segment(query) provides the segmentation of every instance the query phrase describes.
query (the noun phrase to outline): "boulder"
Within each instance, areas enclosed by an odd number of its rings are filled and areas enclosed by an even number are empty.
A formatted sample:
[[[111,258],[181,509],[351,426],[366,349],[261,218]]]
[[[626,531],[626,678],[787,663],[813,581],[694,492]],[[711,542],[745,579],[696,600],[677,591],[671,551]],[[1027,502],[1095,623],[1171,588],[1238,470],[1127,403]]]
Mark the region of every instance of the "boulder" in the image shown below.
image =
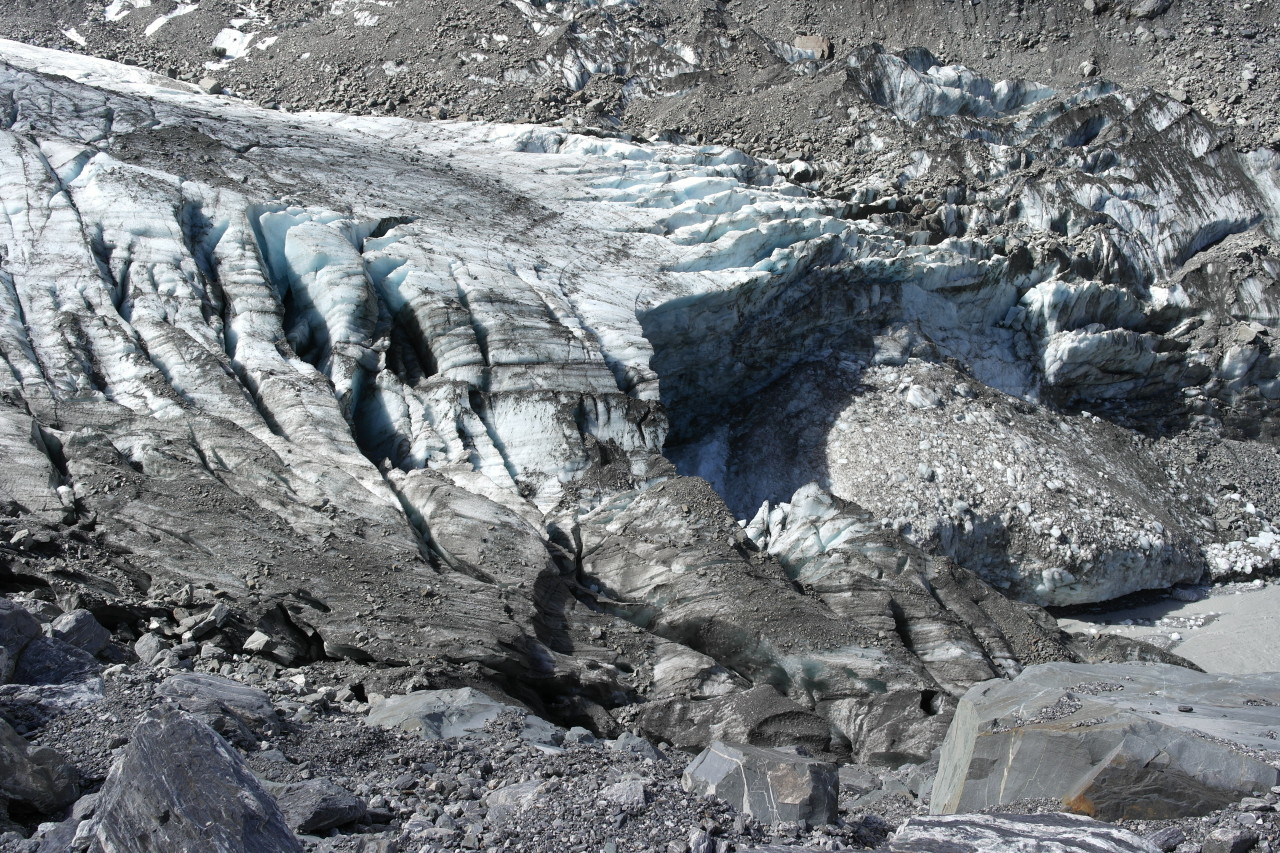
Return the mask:
[[[21,606],[11,600],[0,598],[0,647],[4,653],[0,658],[0,683],[7,683],[12,677],[19,658],[22,652],[30,642],[42,634],[40,622]]]
[[[804,35],[795,37],[793,44],[796,49],[812,53],[815,58],[823,60],[830,59],[833,54],[833,47],[829,38],[818,35]]]
[[[287,825],[283,814],[233,747],[202,721],[173,707],[151,710],[134,730],[132,739],[110,771],[89,826],[81,826],[77,837],[88,839],[88,853],[165,853],[182,850],[198,850],[204,853],[300,853],[304,849]]]
[[[518,812],[530,806],[538,797],[539,789],[544,784],[541,779],[536,779],[504,786],[490,793],[487,799],[487,817],[490,823],[500,824],[508,820]]]
[[[782,695],[772,686],[762,685],[746,691],[702,700],[679,698],[645,703],[637,721],[646,735],[669,742],[678,749],[701,749],[716,740],[771,747],[800,744],[816,752],[826,752],[831,746],[831,723]]]
[[[646,803],[647,798],[643,780],[639,779],[627,779],[603,788],[600,793],[601,799],[624,808],[642,808]]]
[[[134,643],[134,650],[142,664],[149,664],[168,647],[165,642],[158,634],[148,633],[143,635]]]
[[[1254,848],[1258,841],[1258,835],[1250,830],[1241,828],[1219,827],[1212,830],[1206,837],[1201,846],[1201,853],[1247,853]]]
[[[1032,849],[1037,853],[1158,853],[1158,848],[1127,830],[1082,816],[1067,814],[966,814],[941,816],[918,816],[908,819],[890,839],[889,850],[893,853],[1023,853]]]
[[[96,655],[107,645],[111,637],[110,631],[100,624],[88,610],[78,609],[59,615],[51,624],[52,636],[69,644],[79,648],[92,655]]]
[[[932,792],[931,809],[934,814],[968,812],[1023,799],[1057,798],[1067,810],[1103,819],[1168,819],[1205,814],[1277,783],[1280,772],[1248,751],[1275,749],[1268,733],[1280,728],[1280,673],[1234,676],[1210,675],[1163,664],[1055,664],[1030,667],[1013,681],[992,681],[973,687],[964,695],[942,748],[939,771]]]
[[[563,732],[558,727],[515,706],[504,704],[473,688],[465,688],[420,691],[409,694],[389,697],[374,703],[366,720],[367,724],[415,733],[425,740],[440,740],[482,732],[487,724],[504,713],[523,714],[523,727],[519,737],[532,742],[547,745],[556,745],[562,740]]]
[[[666,755],[649,740],[629,732],[622,732],[619,736],[608,743],[610,749],[628,752],[656,762],[668,760]]]
[[[180,673],[166,679],[157,688],[158,695],[175,698],[181,708],[200,717],[216,731],[234,742],[246,745],[253,745],[263,738],[280,732],[280,722],[269,697],[264,691],[215,675],[200,673]]]
[[[76,769],[54,749],[31,744],[0,717],[0,801],[7,800],[16,801],[47,815],[52,815],[74,802],[79,793]]]
[[[275,795],[288,825],[298,832],[308,834],[316,834],[357,821],[365,817],[367,810],[365,801],[328,779],[314,779],[284,785]]]
[[[17,660],[12,675],[12,682],[30,685],[68,685],[79,684],[97,677],[102,667],[90,653],[53,637],[38,636],[28,643]]]
[[[716,741],[696,757],[685,770],[682,779],[684,789],[699,795],[711,795],[726,801],[736,809],[765,823],[805,821],[815,825],[835,822],[838,796],[838,777],[836,766],[798,753]]]

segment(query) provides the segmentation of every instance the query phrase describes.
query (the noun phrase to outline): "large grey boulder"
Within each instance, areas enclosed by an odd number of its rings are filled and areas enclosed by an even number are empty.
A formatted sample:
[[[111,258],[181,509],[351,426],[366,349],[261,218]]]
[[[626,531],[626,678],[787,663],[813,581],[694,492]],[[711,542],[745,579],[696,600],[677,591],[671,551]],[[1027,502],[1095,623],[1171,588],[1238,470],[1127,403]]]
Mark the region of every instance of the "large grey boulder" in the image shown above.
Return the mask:
[[[0,598],[0,649],[4,650],[0,657],[0,683],[7,683],[13,676],[19,657],[28,644],[42,634],[40,623],[35,617],[18,604],[8,599]]]
[[[111,637],[110,631],[98,622],[89,610],[80,609],[61,614],[51,624],[52,636],[69,644],[79,648],[92,655],[96,655],[107,645]]]
[[[79,684],[97,677],[102,667],[92,655],[81,649],[53,637],[39,636],[27,644],[18,658],[11,678],[15,683],[31,685],[64,685]]]
[[[19,604],[8,599],[0,598],[0,684],[15,683],[25,685],[69,685],[82,683],[96,677],[101,668],[91,654],[55,636],[45,637],[39,620]]]
[[[409,694],[389,697],[375,702],[366,720],[367,724],[415,733],[425,740],[440,740],[482,732],[487,724],[505,713],[523,714],[523,728],[519,736],[535,743],[554,745],[562,741],[563,733],[558,727],[515,706],[504,704],[473,688],[465,688],[420,691]]]
[[[762,685],[746,691],[704,699],[675,698],[643,704],[638,722],[645,734],[668,742],[677,748],[690,750],[704,747],[716,740],[772,747],[800,744],[814,751],[827,751],[831,746],[831,723],[782,695],[772,686]]]
[[[1272,751],[1276,744],[1268,735],[1280,728],[1280,673],[1234,676],[1210,675],[1164,664],[1055,664],[1030,667],[1014,681],[992,681],[972,687],[962,698],[944,744],[930,807],[934,814],[969,812],[1026,798],[1055,798],[1069,810],[1103,819],[1167,819],[1204,814],[1280,782],[1280,771],[1256,756],[1256,751]]]
[[[82,826],[76,835],[89,839],[89,853],[171,853],[185,849],[207,853],[301,853],[303,847],[290,830],[281,811],[234,748],[202,721],[173,707],[151,710],[134,730],[132,739],[108,775],[89,827]]]
[[[181,673],[165,679],[157,688],[158,695],[174,698],[182,709],[197,715],[223,736],[235,742],[246,745],[255,744],[264,737],[279,733],[281,724],[269,697],[264,691],[215,675],[200,673]]]
[[[53,815],[74,801],[79,793],[76,770],[65,758],[51,748],[33,745],[15,731],[7,722],[0,718],[0,804],[5,800],[16,801],[47,815]]]
[[[1040,853],[1158,853],[1158,848],[1127,830],[1082,816],[1067,814],[996,814],[990,815],[965,814],[941,816],[919,816],[908,819],[890,839],[889,850],[893,853]]]
[[[360,798],[328,779],[314,779],[282,785],[274,794],[288,825],[300,833],[317,834],[362,819],[367,813],[367,804]]]
[[[796,753],[716,741],[695,758],[682,775],[682,783],[685,790],[701,795],[711,795],[724,800],[740,811],[766,823],[803,820],[813,824],[833,823],[836,818],[838,791],[838,777],[835,765]]]

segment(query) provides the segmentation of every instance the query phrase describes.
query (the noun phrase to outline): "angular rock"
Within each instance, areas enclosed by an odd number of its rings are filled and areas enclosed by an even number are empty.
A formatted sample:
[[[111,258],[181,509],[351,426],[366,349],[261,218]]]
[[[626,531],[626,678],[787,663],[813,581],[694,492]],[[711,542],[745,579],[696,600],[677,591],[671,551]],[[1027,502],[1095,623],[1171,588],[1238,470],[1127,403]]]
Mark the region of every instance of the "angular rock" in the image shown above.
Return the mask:
[[[89,853],[168,853],[185,849],[205,853],[300,853],[304,849],[287,825],[283,814],[236,751],[206,724],[178,709],[162,708],[150,711],[133,731],[131,741],[110,771],[89,826],[77,833],[89,839]]]
[[[600,793],[601,798],[624,808],[636,808],[643,807],[646,802],[646,793],[642,779],[630,779],[618,782],[602,789]]]
[[[1157,853],[1158,848],[1129,831],[1083,816],[1067,814],[995,814],[989,815],[966,814],[942,816],[917,816],[909,818],[889,840],[890,853],[1027,853]]]
[[[1219,827],[1212,830],[1205,838],[1201,846],[1201,853],[1247,853],[1254,848],[1258,841],[1258,834],[1248,829],[1236,829],[1225,827]]]
[[[726,801],[739,811],[765,823],[803,820],[815,824],[833,823],[836,818],[838,791],[838,774],[834,765],[794,753],[743,745],[728,744],[717,741],[697,756],[684,772],[681,782],[686,790],[699,795],[712,795]]]
[[[32,640],[42,635],[40,622],[20,605],[8,599],[0,598],[0,648],[4,649],[5,655],[0,658],[0,683],[7,683],[13,675],[13,670],[22,652]]]
[[[490,822],[500,824],[521,810],[532,804],[538,795],[538,790],[543,783],[538,779],[509,785],[499,788],[488,795],[488,811],[487,816]]]
[[[638,724],[646,735],[665,741],[682,750],[702,749],[716,740],[768,747],[779,747],[799,744],[815,752],[827,752],[831,746],[831,723],[782,695],[772,686],[762,685],[745,691],[703,700],[675,699],[645,703],[638,718]]]
[[[157,687],[157,694],[177,699],[179,707],[201,718],[223,737],[248,747],[280,731],[280,720],[270,699],[264,691],[218,676],[202,673],[181,673],[169,677]]]
[[[1186,834],[1182,828],[1176,825],[1172,825],[1163,828],[1146,836],[1145,840],[1164,853],[1170,853],[1178,847],[1186,838]]]
[[[298,832],[306,834],[316,834],[360,820],[366,815],[367,807],[364,801],[350,792],[328,779],[315,779],[288,784],[276,793],[276,799],[288,825]]]
[[[17,662],[11,678],[16,683],[34,685],[70,685],[83,683],[96,677],[102,668],[95,658],[83,650],[55,638],[39,636],[27,644]]]
[[[522,738],[539,744],[556,745],[563,739],[563,730],[520,708],[502,703],[471,687],[454,689],[430,690],[389,697],[374,703],[366,720],[366,724],[416,733],[425,740],[439,740],[482,732],[486,724],[505,713],[517,713],[523,716]]]
[[[74,766],[54,750],[47,747],[33,745],[15,731],[7,722],[0,718],[0,801],[9,800],[16,801],[47,815],[54,815],[75,800],[79,794],[78,774]]]
[[[156,633],[146,633],[134,643],[134,650],[138,657],[140,662],[144,664],[149,664],[162,652],[167,648],[166,643]]]
[[[615,750],[629,752],[654,761],[664,761],[668,760],[666,755],[647,739],[636,735],[630,732],[623,732],[617,738],[610,741],[609,747]]]
[[[100,624],[88,610],[79,609],[62,614],[52,621],[52,636],[67,643],[83,650],[91,655],[95,655],[103,649],[111,639],[111,632]]]
[[[932,791],[931,812],[938,814],[973,811],[1026,798],[1055,798],[1069,810],[1103,819],[1169,819],[1204,814],[1278,783],[1280,771],[1254,755],[1275,748],[1268,734],[1280,726],[1280,673],[1219,677],[1163,664],[1048,664],[1028,668],[1014,681],[994,681],[972,687],[962,699],[942,749],[940,768]]]

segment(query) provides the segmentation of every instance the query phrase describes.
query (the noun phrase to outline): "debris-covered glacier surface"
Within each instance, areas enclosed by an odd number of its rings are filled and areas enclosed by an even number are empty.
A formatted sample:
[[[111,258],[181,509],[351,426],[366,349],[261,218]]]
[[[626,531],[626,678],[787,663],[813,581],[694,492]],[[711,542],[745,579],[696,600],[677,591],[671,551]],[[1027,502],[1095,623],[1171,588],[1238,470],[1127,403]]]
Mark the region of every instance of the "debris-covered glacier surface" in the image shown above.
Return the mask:
[[[287,663],[323,656],[392,662],[429,656],[468,667],[568,719],[646,704],[645,730],[672,740],[708,712],[748,719],[764,689],[793,717],[829,723],[833,748],[887,763],[922,759],[942,737],[955,699],[971,684],[1043,660],[1097,657],[1029,603],[1070,604],[1193,579],[1271,529],[1263,493],[1236,527],[1179,444],[1132,428],[1211,429],[1263,466],[1276,423],[1277,209],[1274,156],[1234,152],[1180,104],[1094,85],[1061,96],[868,53],[864,94],[911,121],[931,121],[969,142],[946,155],[920,150],[910,173],[868,177],[846,202],[812,195],[792,169],[716,146],[642,145],[544,127],[283,113],[208,95],[132,68],[1,42],[0,412],[7,465],[0,488],[8,515],[74,532],[106,562],[63,546],[51,582],[78,585],[99,601],[140,600],[162,585],[212,584]],[[943,185],[922,217],[897,209],[904,186]],[[983,191],[944,189],[954,169],[983,175]]]

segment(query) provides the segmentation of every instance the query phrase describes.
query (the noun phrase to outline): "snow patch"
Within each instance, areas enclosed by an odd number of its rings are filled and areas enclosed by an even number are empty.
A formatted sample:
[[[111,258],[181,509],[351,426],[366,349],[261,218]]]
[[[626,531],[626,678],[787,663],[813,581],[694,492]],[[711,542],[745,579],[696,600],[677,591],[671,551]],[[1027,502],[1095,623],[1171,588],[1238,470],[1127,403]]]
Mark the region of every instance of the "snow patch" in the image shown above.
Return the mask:
[[[87,43],[84,37],[74,28],[70,28],[62,31],[63,35],[65,36],[70,40],[84,47]]]
[[[104,11],[104,16],[106,20],[112,22],[121,20],[131,12],[137,9],[147,8],[152,5],[151,0],[111,0]]]
[[[226,67],[231,62],[244,56],[258,33],[245,33],[233,28],[224,28],[213,41],[212,46],[215,50],[220,49],[224,51],[223,59],[205,63],[206,68],[212,70],[218,70]]]
[[[375,9],[367,8],[371,6],[385,8],[392,6],[390,0],[333,0],[328,13],[335,16],[343,16],[350,14],[357,26],[371,27],[380,23],[381,15],[377,14]]]
[[[160,16],[147,25],[143,34],[149,37],[153,35],[170,20],[190,13],[198,8],[198,3],[184,3],[178,5],[175,9],[170,12]]]

